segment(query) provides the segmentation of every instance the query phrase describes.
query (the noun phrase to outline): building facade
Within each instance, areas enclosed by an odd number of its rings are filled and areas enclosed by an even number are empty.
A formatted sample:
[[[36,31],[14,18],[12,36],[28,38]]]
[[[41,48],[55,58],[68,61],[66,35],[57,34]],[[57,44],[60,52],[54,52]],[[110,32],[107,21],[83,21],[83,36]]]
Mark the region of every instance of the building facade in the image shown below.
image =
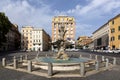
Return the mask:
[[[108,23],[106,23],[94,32],[93,33],[92,37],[93,35],[92,39],[93,37],[94,49],[108,49],[109,45],[109,27]]]
[[[12,24],[12,26],[8,32],[5,36],[6,36],[6,42],[2,44],[4,45],[1,46],[1,51],[9,51],[16,50],[20,48],[20,36],[21,36],[19,31],[18,30],[18,25],[14,24]]]
[[[38,29],[33,29],[32,34],[32,38],[33,46],[32,50],[36,51],[40,50],[41,51],[45,51],[50,49],[50,40],[51,42],[50,37],[43,29],[39,28],[36,28]]]
[[[74,41],[75,37],[75,21],[74,17],[64,16],[55,16],[52,20],[52,42],[54,42],[59,39],[59,26],[63,26],[66,28],[64,29],[68,31],[65,33],[65,37],[64,38],[65,40],[69,39],[73,39]]]
[[[21,49],[26,50],[32,50],[32,44],[33,46],[32,39],[32,35],[33,27],[31,26],[24,26],[23,28],[22,26],[21,33]]]
[[[77,40],[78,44],[81,46],[88,46],[88,44],[92,42],[92,38],[87,36],[80,36]]]
[[[51,49],[50,48],[50,42],[49,44],[50,40],[51,42],[50,37],[43,29],[39,28],[34,28],[30,26],[24,26],[26,27],[22,27],[21,31],[22,35],[21,40],[21,49],[27,50],[38,51],[43,51]]]
[[[109,25],[110,29],[109,34],[110,38],[108,39],[110,39],[109,43],[110,49],[120,49],[120,14],[119,14],[110,20],[109,21]]]

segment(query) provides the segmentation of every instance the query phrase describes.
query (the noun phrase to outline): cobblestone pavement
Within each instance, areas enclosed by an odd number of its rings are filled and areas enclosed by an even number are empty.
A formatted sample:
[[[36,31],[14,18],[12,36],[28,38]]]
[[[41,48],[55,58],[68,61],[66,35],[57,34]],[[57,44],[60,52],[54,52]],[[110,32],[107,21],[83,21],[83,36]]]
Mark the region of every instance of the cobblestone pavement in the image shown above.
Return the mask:
[[[17,56],[26,54],[33,55],[30,57],[35,57],[37,53],[33,52],[27,53],[20,52],[17,52],[13,53],[0,56],[0,80],[120,80],[120,75],[119,77],[120,73],[120,60],[119,58],[120,54],[114,54],[116,55],[111,54],[95,53],[92,54],[91,52],[89,53],[93,55],[94,56],[96,54],[100,55],[104,55],[105,54],[107,56],[113,56],[117,57],[117,66],[116,66],[110,70],[101,72],[98,73],[93,75],[81,78],[80,77],[64,78],[47,78],[39,76],[33,75],[28,73],[22,72],[17,71],[4,68],[1,66],[1,60],[4,56],[5,57],[9,59],[9,57]],[[83,54],[85,56],[89,56],[88,54],[89,52],[85,52],[81,51],[82,52],[66,52],[71,56],[77,57],[81,54]],[[51,52],[41,52],[40,56],[45,56],[46,54],[49,55],[51,55],[47,53],[53,53]]]

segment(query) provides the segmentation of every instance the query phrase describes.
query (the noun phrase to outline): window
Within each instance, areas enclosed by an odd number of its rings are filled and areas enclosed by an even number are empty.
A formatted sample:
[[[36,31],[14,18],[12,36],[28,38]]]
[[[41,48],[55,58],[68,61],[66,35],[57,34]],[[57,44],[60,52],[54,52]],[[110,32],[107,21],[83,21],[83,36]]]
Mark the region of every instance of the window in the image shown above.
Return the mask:
[[[114,24],[114,20],[113,19],[112,24]]]
[[[115,31],[115,29],[113,27],[111,30],[111,33],[114,33]]]
[[[118,31],[120,31],[120,26],[118,26]]]
[[[69,35],[66,36],[69,37]]]
[[[71,31],[71,34],[73,34],[73,31]]]
[[[73,30],[73,28],[70,29]]]
[[[54,34],[54,37],[56,37],[56,34]]]
[[[114,41],[115,39],[114,35],[112,38],[111,36],[111,41]]]
[[[120,35],[118,35],[118,40],[120,40]]]
[[[56,34],[56,31],[53,33]]]

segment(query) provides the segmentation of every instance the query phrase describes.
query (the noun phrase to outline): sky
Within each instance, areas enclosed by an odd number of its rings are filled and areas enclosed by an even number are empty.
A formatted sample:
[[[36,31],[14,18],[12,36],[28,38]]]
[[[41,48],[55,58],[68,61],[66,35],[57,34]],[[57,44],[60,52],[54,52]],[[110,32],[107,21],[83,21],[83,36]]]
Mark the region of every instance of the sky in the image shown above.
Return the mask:
[[[52,19],[54,16],[58,16],[62,15],[71,16],[75,18],[76,24],[76,39],[80,36],[91,36],[94,31],[103,25],[110,19],[114,17],[119,14],[120,14],[120,0],[0,0],[0,12],[4,12],[11,22],[15,24],[18,24],[20,30],[22,26],[32,26],[38,28],[43,28],[51,37],[51,33]]]

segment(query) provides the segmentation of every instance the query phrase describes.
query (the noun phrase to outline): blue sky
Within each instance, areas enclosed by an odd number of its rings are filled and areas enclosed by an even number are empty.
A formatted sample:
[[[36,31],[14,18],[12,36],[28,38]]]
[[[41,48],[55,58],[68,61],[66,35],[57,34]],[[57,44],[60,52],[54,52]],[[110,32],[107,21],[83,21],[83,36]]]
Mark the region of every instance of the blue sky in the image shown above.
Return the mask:
[[[76,38],[77,40],[78,36],[82,36],[84,35],[91,36],[92,32],[93,32],[105,23],[110,19],[114,17],[115,16],[120,13],[120,0],[0,0],[0,12],[5,12],[5,13],[9,18],[12,23],[15,23],[19,25],[19,30],[23,26],[29,25],[35,27],[39,27],[45,29],[45,31],[51,35],[51,26],[52,18],[55,16],[63,15],[72,16],[75,18],[76,22]]]

